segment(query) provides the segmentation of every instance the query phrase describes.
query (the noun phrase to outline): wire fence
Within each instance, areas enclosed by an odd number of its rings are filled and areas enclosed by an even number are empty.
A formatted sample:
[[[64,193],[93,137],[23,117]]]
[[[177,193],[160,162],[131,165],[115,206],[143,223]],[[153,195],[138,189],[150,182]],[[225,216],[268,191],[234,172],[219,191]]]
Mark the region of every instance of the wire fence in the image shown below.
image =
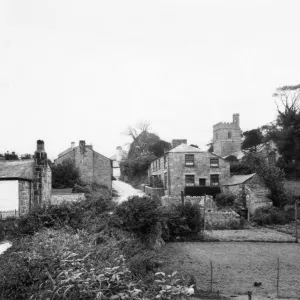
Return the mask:
[[[0,211],[0,221],[1,219],[12,218],[17,218],[18,216],[18,210],[11,210],[7,211]]]

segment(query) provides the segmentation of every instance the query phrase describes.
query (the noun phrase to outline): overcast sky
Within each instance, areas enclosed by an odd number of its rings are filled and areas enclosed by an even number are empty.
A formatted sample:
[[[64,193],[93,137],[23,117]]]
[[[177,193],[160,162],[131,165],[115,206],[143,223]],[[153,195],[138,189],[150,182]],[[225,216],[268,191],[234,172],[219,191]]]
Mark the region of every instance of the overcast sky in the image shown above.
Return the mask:
[[[154,0],[119,1],[57,0],[0,0],[0,125],[1,131],[0,152],[15,151],[20,154],[34,152],[36,139],[43,139],[50,159],[56,158],[58,153],[69,147],[72,141],[85,140],[93,145],[95,150],[109,157],[115,153],[115,147],[131,140],[121,134],[127,126],[142,120],[151,121],[153,131],[168,142],[174,138],[187,138],[189,143],[198,144],[204,151],[212,136],[212,125],[221,121],[232,121],[232,113],[240,113],[241,130],[248,130],[272,121],[276,115],[276,108],[272,94],[278,86],[300,84],[300,17],[300,1],[248,1]]]

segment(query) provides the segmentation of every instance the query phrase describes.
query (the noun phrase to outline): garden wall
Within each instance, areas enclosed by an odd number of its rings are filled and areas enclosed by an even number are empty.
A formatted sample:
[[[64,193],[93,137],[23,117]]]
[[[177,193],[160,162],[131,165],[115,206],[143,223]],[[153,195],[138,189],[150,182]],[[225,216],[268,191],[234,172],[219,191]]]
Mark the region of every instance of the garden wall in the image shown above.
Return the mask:
[[[144,191],[147,195],[152,196],[160,196],[158,197],[164,196],[165,192],[164,188],[153,188],[149,186],[145,185],[144,187]]]
[[[205,220],[206,228],[209,229],[216,229],[214,230],[221,229],[238,229],[242,227],[240,215],[233,211],[206,211],[205,214]]]
[[[57,194],[51,195],[51,204],[55,204],[56,205],[60,204],[64,202],[72,202],[82,200],[86,200],[85,194],[83,193],[71,193],[69,194]]]

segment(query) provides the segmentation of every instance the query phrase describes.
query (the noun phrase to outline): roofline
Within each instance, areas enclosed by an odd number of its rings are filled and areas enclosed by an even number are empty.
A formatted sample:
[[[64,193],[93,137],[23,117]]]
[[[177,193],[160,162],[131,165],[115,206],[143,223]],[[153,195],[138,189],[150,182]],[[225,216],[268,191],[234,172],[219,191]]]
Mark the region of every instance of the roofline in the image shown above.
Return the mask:
[[[252,173],[254,174],[250,174],[248,175],[253,175],[247,179],[243,182],[234,184],[222,184],[222,186],[233,186],[242,184],[246,183],[246,182],[254,177],[257,173]],[[234,176],[247,176],[245,175],[233,175],[231,178]]]
[[[172,152],[170,151],[173,149],[170,149],[170,150],[166,152],[161,156],[156,158],[149,163],[151,163],[156,160],[161,158],[167,154],[172,153],[184,153],[189,154],[189,153],[193,154],[198,153],[209,153],[215,156],[216,156],[221,159],[227,162],[223,157],[219,156],[214,153],[207,151],[194,151],[196,152],[191,151],[187,152],[188,151]]]
[[[33,180],[28,178],[18,177],[0,177],[0,181],[13,180],[22,180],[32,182]]]

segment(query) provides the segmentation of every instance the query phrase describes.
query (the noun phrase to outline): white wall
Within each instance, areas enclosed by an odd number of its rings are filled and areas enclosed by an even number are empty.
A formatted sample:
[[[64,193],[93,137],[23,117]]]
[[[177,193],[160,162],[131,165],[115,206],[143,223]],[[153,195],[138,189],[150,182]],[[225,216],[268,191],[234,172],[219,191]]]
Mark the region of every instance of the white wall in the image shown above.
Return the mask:
[[[0,179],[0,211],[17,210],[18,210],[18,197],[19,199],[18,190],[18,180],[14,180],[2,181]]]

